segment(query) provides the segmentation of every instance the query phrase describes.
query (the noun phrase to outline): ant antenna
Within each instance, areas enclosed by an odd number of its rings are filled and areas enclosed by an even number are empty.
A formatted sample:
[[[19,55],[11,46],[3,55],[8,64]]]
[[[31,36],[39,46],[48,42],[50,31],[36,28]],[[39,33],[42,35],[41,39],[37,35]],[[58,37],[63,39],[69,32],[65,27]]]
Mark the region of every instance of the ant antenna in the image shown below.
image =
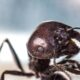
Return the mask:
[[[70,28],[66,30],[68,31],[75,30],[76,29],[80,29],[80,27],[73,27],[75,28]]]
[[[80,29],[80,27],[73,27],[75,28],[71,28],[74,29]]]

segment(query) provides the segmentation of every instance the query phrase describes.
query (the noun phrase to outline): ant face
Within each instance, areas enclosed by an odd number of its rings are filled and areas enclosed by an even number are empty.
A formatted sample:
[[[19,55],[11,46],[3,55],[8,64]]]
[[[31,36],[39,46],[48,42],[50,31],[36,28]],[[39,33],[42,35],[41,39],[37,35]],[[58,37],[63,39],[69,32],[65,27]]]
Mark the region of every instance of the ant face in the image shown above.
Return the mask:
[[[53,55],[55,54],[54,51],[55,49],[57,54],[58,53],[60,49],[61,49],[63,45],[67,45],[69,41],[69,37],[70,38],[68,33],[65,28],[64,28],[59,25],[59,26],[54,24],[53,22],[49,23],[44,23],[39,26],[35,32],[34,32],[29,40],[27,48],[30,55],[36,58],[41,59],[49,59],[55,56]]]

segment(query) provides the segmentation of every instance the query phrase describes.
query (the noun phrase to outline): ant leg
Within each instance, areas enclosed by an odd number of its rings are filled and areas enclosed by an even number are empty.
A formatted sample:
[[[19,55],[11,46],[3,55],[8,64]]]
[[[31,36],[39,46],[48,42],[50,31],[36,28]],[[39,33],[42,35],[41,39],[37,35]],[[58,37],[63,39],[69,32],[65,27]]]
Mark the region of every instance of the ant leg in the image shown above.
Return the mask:
[[[74,61],[69,61],[72,63],[67,66],[70,66],[66,68],[69,72],[79,75],[80,75],[80,64],[78,62]]]
[[[72,68],[76,68],[75,69],[77,68],[80,69],[80,65],[77,61],[73,60],[65,60],[60,62],[57,64],[62,64]]]
[[[41,74],[41,80],[72,80],[70,76],[63,71],[59,70],[56,70],[58,69],[54,66],[51,66]]]
[[[63,65],[60,65],[56,63],[56,59],[55,50],[54,51],[54,67],[57,69],[55,70],[62,71],[69,77],[69,80],[71,80],[71,79],[70,75],[66,72]]]
[[[11,44],[9,40],[7,39],[5,39],[2,43],[0,47],[0,52],[2,48],[4,43],[6,42],[8,45],[11,51],[15,61],[19,69],[24,72],[24,70],[18,57],[17,54]]]
[[[67,72],[68,71],[77,75],[80,75],[80,71],[75,69],[67,68]]]
[[[62,64],[65,68],[67,70],[72,73],[80,75],[80,65],[77,61],[71,60],[65,60],[60,62],[57,64]]]
[[[5,74],[8,74],[21,76],[31,77],[35,75],[32,73],[26,73],[18,71],[13,71],[15,70],[11,71],[7,70],[3,72],[1,76],[1,80],[4,80],[5,76]]]

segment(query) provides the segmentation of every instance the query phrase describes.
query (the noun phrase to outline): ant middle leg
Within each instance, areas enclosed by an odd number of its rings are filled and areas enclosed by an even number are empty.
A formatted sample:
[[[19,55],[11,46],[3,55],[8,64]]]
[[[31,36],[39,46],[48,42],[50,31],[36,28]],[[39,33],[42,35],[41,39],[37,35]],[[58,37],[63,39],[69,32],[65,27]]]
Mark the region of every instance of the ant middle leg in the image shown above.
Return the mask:
[[[1,80],[4,80],[5,78],[5,76],[6,74],[19,76],[31,77],[35,75],[32,73],[26,73],[19,71],[12,70],[10,71],[11,70],[7,70],[3,72],[1,76]]]

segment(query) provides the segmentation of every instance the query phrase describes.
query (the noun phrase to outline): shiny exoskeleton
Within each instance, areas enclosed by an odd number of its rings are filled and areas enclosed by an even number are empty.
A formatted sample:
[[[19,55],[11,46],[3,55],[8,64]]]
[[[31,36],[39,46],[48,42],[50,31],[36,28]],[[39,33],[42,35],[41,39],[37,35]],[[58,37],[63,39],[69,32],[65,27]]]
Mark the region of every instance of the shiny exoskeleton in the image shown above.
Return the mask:
[[[29,54],[30,55],[35,58],[40,59],[49,59],[54,57],[54,54],[56,58],[57,56],[57,58],[63,55],[67,55],[70,56],[75,54],[78,53],[79,50],[75,43],[70,39],[75,38],[79,40],[78,38],[80,37],[80,34],[72,29],[72,27],[66,25],[58,22],[46,22],[44,23],[43,23],[40,25],[39,26],[36,30],[32,35],[29,41],[27,46]],[[56,55],[54,52],[55,49]]]
[[[78,40],[79,42],[80,40],[80,33],[75,30],[76,29],[80,29],[78,28],[72,28],[72,27],[59,22],[49,21],[51,22],[45,22],[39,25],[30,38],[27,45],[28,53],[30,58],[30,62],[29,64],[30,68],[34,70],[36,73],[37,75],[40,72],[41,73],[45,71],[49,66],[50,59],[54,58],[52,59],[56,60],[55,59],[65,55],[66,57],[62,62],[64,61],[65,63],[68,62],[70,65],[71,61],[69,60],[68,60],[69,59],[75,55],[79,52],[79,48],[78,47],[72,39],[73,39],[73,38]],[[73,64],[77,62],[72,61],[74,62]],[[74,73],[77,71],[73,71]],[[58,69],[60,67],[59,65]],[[72,66],[71,69],[73,66],[72,64]],[[80,67],[78,67],[79,68],[80,70]],[[69,61],[65,61],[67,60]],[[69,68],[69,65],[68,66]]]
[[[12,70],[14,71],[7,70],[3,72],[1,76],[1,80],[5,80],[4,79],[5,74],[9,74],[22,76],[26,76],[28,77],[36,75],[34,76],[42,78],[40,79],[42,80],[72,80],[70,75],[65,71],[79,75],[80,75],[80,66],[79,62],[75,61],[76,60],[71,60],[72,57],[78,54],[79,50],[80,50],[78,46],[76,44],[72,39],[76,39],[76,40],[80,41],[80,33],[75,30],[76,29],[80,29],[80,28],[77,27],[73,28],[72,27],[62,23],[53,21],[49,21],[51,22],[45,22],[39,25],[35,31],[34,31],[29,40],[27,44],[26,45],[29,57],[29,68],[35,72],[36,73],[26,73],[23,68],[19,59],[9,40],[7,39],[5,39],[2,43],[0,47],[0,51],[2,49],[4,42],[7,42],[13,55],[17,65],[20,70],[21,71]],[[56,62],[56,58],[57,59],[61,57],[63,56],[67,56],[59,62]],[[53,59],[53,63],[54,64],[50,65],[50,60]]]

